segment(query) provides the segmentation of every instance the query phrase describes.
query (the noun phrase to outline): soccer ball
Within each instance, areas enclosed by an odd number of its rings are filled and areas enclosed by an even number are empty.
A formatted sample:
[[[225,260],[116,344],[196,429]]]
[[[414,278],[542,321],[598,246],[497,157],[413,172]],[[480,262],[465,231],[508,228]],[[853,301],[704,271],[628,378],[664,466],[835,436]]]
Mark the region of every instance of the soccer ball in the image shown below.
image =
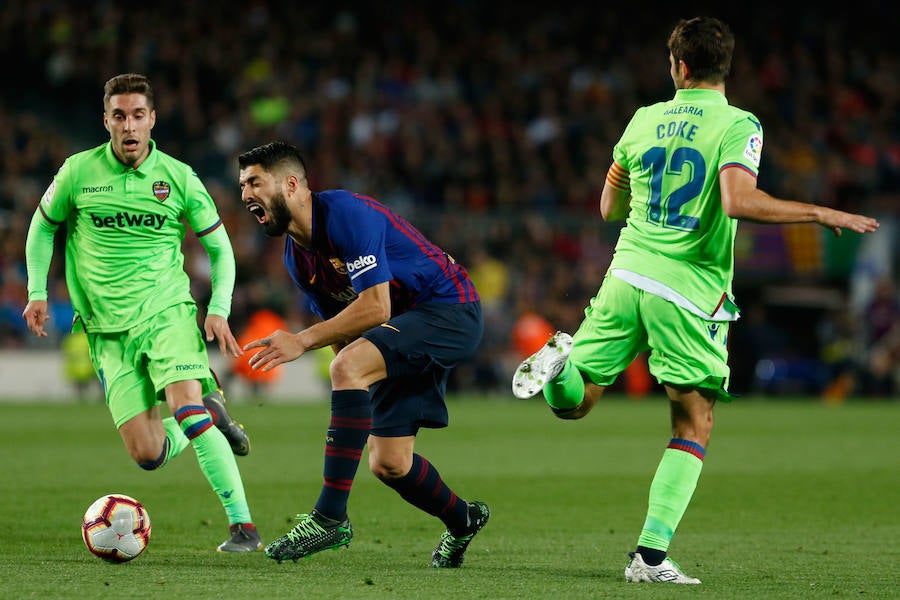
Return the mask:
[[[89,551],[98,557],[111,562],[124,562],[132,560],[142,553],[149,542],[151,531],[151,523],[149,515],[143,505],[132,497],[122,494],[112,494],[101,497],[91,504],[84,515],[82,523],[83,540]]]

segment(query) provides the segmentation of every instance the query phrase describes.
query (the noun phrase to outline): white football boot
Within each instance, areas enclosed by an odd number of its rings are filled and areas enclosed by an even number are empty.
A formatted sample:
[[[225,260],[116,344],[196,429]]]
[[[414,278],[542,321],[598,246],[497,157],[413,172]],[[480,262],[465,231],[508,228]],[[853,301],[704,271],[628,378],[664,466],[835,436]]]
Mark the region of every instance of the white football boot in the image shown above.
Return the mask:
[[[570,335],[558,331],[549,339],[543,347],[522,362],[517,369],[512,380],[512,390],[515,397],[523,399],[529,398],[540,392],[549,380],[557,376],[562,370],[573,347],[573,339]]]
[[[647,565],[639,553],[629,552],[631,560],[625,569],[625,580],[630,583],[651,582],[687,584],[701,584],[699,579],[686,576],[675,562],[668,557],[656,566]]]

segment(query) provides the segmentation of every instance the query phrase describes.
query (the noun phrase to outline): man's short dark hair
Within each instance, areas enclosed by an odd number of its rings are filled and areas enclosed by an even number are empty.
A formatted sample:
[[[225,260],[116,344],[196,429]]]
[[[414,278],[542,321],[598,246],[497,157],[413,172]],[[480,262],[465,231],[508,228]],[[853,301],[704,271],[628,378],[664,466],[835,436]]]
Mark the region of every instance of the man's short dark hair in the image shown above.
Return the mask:
[[[293,145],[283,141],[275,141],[254,148],[239,155],[238,162],[240,169],[257,164],[267,171],[272,171],[283,165],[295,171],[305,179],[307,173],[305,163],[298,149]]]
[[[145,96],[149,110],[154,110],[154,92],[150,81],[145,75],[134,73],[127,73],[115,76],[109,79],[104,86],[104,95],[103,99],[104,111],[109,105],[111,96],[126,94],[140,94]]]
[[[675,26],[669,38],[667,46],[675,61],[683,60],[689,69],[689,78],[694,81],[723,82],[730,73],[735,40],[728,26],[720,20],[710,17],[696,17],[687,20],[683,19]]]

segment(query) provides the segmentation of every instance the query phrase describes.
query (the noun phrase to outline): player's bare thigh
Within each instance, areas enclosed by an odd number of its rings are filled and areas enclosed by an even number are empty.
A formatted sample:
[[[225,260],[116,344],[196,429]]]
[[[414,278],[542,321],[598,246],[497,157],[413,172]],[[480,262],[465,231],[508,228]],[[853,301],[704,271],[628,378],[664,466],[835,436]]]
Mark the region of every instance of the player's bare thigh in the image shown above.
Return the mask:
[[[367,389],[370,385],[387,378],[387,368],[383,357],[379,349],[371,342],[363,338],[358,338],[340,350],[330,365],[330,377],[333,390]]]

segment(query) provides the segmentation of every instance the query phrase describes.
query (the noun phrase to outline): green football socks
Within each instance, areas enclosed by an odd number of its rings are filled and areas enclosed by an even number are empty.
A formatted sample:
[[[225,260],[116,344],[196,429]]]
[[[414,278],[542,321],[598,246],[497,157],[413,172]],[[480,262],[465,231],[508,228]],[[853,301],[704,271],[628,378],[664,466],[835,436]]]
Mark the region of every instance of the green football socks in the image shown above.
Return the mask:
[[[175,417],[167,417],[162,419],[162,421],[168,441],[168,450],[163,464],[176,457],[190,444],[190,440],[185,436]]]
[[[543,391],[546,402],[555,411],[566,411],[576,408],[583,400],[585,389],[585,385],[578,369],[574,368],[571,363],[567,361],[562,371],[544,386]]]
[[[163,425],[165,432],[165,436],[161,453],[156,459],[138,463],[140,467],[146,470],[155,470],[162,467],[179,454],[190,442],[184,434],[174,417],[169,417],[162,420]]]
[[[213,424],[210,416],[204,406],[184,406],[176,412],[175,416],[185,436],[189,439],[196,453],[201,470],[221,502],[231,524],[242,523],[252,523],[250,512],[238,467],[230,446],[223,434]]]
[[[705,452],[702,446],[689,440],[673,438],[664,453],[650,487],[648,511],[643,528],[638,540],[638,546],[667,551],[678,525],[686,510],[697,484],[702,469]]]

